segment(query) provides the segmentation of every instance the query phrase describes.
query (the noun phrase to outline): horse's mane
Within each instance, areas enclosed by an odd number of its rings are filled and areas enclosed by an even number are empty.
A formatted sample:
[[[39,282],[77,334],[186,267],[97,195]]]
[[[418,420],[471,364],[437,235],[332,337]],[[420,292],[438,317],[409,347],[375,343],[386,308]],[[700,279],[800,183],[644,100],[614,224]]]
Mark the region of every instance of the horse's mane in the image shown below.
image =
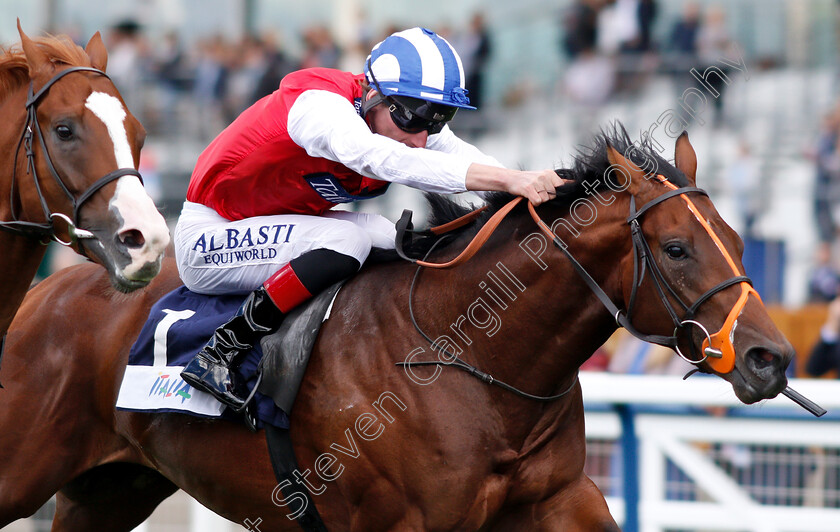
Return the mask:
[[[17,44],[7,47],[0,45],[0,99],[29,81],[29,67],[21,46]],[[32,39],[48,57],[52,63],[57,65],[80,66],[91,66],[89,57],[85,51],[68,37],[63,35],[59,36],[46,36]]]
[[[660,156],[649,140],[633,143],[621,122],[616,122],[595,136],[590,146],[579,147],[570,168],[561,168],[555,170],[561,178],[572,181],[557,189],[557,197],[549,203],[562,208],[568,208],[575,200],[591,196],[593,190],[600,190],[608,188],[607,179],[616,189],[622,185],[616,181],[616,172],[607,172],[611,165],[607,155],[607,147],[611,146],[641,168],[650,169],[655,165],[655,172],[662,175],[677,186],[688,186],[689,182],[684,174]],[[461,205],[444,196],[435,194],[426,194],[426,198],[430,206],[429,225],[434,226],[446,223],[466,214],[472,210],[470,207]],[[464,235],[472,235],[497,211],[515,197],[508,193],[496,192],[486,196],[488,208],[475,223],[460,231]],[[411,246],[412,256],[423,255],[439,237],[420,237],[415,239]]]

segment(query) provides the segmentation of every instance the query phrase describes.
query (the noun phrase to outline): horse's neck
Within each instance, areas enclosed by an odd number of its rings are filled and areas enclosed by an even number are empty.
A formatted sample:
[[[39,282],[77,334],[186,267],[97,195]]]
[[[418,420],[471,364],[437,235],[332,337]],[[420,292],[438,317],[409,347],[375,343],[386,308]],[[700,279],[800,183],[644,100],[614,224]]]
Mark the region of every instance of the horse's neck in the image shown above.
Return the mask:
[[[537,226],[524,214],[519,214],[517,233],[494,237],[494,244],[472,259],[467,267],[460,267],[464,274],[453,274],[454,289],[444,298],[437,298],[439,309],[438,331],[443,330],[458,345],[464,347],[463,358],[498,379],[534,394],[553,395],[569,387],[579,367],[615,330],[614,322],[562,252],[549,244],[538,261],[520,245]],[[618,290],[616,267],[624,250],[617,235],[621,216],[604,214],[597,224],[583,229],[579,238],[565,239],[573,254],[610,293]]]
[[[3,251],[0,255],[0,306],[0,335],[5,334],[33,279],[46,250],[45,246],[30,238],[13,235],[5,232],[0,232],[0,247]]]
[[[501,250],[482,254],[480,271],[495,272],[499,280],[516,295],[516,300],[504,300],[503,289],[489,281],[482,297],[490,307],[493,297],[487,291],[491,288],[507,306],[503,311],[498,305],[495,309],[501,325],[494,337],[477,338],[472,350],[464,353],[464,358],[495,378],[533,395],[550,396],[573,390],[579,368],[609,337],[616,328],[615,322],[563,253],[546,240],[547,248],[541,256],[542,265],[520,245],[529,233],[531,220],[519,221],[520,229]],[[582,406],[578,394],[571,393],[549,404],[520,399],[505,390],[494,393],[497,408],[505,422],[505,439],[522,457],[537,449],[543,444],[579,423]],[[581,229],[576,239],[558,229],[558,234],[568,246],[571,253],[589,272],[610,297],[617,298],[621,291],[618,265],[629,248],[622,239],[630,236],[622,229],[624,216],[616,209],[601,215],[595,224]],[[500,263],[506,267],[509,277],[500,271]],[[467,287],[474,283],[464,282],[461,286]],[[552,222],[546,214],[545,222]]]

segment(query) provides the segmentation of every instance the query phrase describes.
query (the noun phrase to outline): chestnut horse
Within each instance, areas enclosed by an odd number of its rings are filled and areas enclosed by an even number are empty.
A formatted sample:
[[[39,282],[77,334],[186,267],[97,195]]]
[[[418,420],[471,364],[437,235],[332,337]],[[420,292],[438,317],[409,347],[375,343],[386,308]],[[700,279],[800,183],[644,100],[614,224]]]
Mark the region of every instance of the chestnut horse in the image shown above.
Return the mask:
[[[618,531],[600,491],[583,472],[585,456],[584,413],[577,369],[616,329],[616,321],[563,252],[554,250],[521,201],[471,260],[451,270],[424,270],[412,289],[415,266],[400,261],[372,264],[342,288],[321,331],[293,410],[291,433],[300,467],[296,474],[314,491],[312,497],[329,530],[372,531],[399,530]],[[126,296],[112,291],[100,269],[84,265],[56,273],[31,291],[9,333],[5,377],[9,385],[0,394],[0,526],[31,513],[58,491],[54,530],[128,530],[145,519],[160,501],[179,487],[222,516],[255,530],[297,530],[299,525],[287,517],[297,506],[276,490],[264,436],[230,421],[198,419],[181,414],[115,411],[115,402],[130,348],[154,302],[181,283],[169,259],[160,275],[145,289]],[[725,330],[733,311],[738,325],[725,335],[733,340],[732,360],[707,358],[698,367],[727,379],[744,403],[775,397],[787,385],[784,371],[794,353],[742,276],[742,243],[695,184],[696,156],[685,134],[677,142],[675,168],[648,147],[631,145],[624,130],[602,136],[563,177],[576,181],[559,189],[557,198],[536,208],[536,215],[553,226],[558,239],[629,326],[666,343],[677,333],[683,353],[700,357],[709,331]],[[537,402],[447,366],[399,366],[403,362],[444,360],[453,354],[512,386],[540,396],[561,395],[557,400]],[[450,245],[432,252],[428,260],[443,261],[468,242],[476,230],[463,228]],[[511,197],[495,196],[477,226]],[[634,209],[644,248],[633,244],[636,226],[627,222]],[[412,319],[437,341],[432,348],[413,327]],[[699,324],[675,327],[672,312]]]
[[[83,50],[67,38],[48,37],[31,40],[22,30],[18,21],[21,47],[0,50],[0,169],[0,285],[4,286],[0,298],[0,336],[5,333],[35,274],[50,238],[74,247],[76,251],[105,266],[116,290],[130,291],[147,285],[158,272],[170,236],[164,220],[143,188],[136,168],[146,132],[126,107],[115,86],[105,74],[107,52],[97,32]]]

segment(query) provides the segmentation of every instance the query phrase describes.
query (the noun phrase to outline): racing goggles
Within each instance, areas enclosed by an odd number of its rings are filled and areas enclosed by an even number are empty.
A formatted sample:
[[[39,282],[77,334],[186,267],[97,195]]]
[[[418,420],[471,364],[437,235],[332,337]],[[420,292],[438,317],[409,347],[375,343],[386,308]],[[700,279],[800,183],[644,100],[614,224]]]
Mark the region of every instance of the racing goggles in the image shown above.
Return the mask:
[[[440,132],[446,123],[452,119],[457,111],[457,107],[450,106],[405,96],[390,96],[383,94],[370,65],[370,59],[368,59],[368,70],[378,94],[365,108],[370,108],[384,101],[389,105],[389,113],[396,126],[407,133],[417,133],[425,130],[430,134],[435,134]]]
[[[388,96],[384,99],[390,104],[389,109],[392,120],[401,130],[411,133],[416,133],[424,130],[431,134],[439,133],[447,122],[451,120],[457,112],[457,108],[414,98],[401,96]]]

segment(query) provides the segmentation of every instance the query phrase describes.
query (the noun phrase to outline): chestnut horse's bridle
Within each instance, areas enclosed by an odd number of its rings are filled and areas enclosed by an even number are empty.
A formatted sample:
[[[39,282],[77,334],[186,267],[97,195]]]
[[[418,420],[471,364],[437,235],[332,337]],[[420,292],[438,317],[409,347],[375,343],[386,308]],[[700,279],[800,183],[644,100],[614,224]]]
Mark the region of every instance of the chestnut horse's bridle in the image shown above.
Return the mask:
[[[107,184],[125,175],[134,175],[142,182],[142,178],[139,172],[133,168],[121,168],[107,174],[95,182],[77,198],[70,191],[59,175],[50,157],[36,113],[38,103],[51,86],[68,74],[75,72],[92,72],[110,78],[101,70],[90,67],[75,66],[64,70],[56,74],[36,93],[32,82],[30,82],[26,104],[27,118],[15,151],[13,172],[11,186],[10,204],[12,221],[0,221],[0,230],[39,239],[44,242],[52,239],[63,245],[70,246],[77,240],[96,238],[92,232],[78,228],[81,207],[98,191]],[[18,155],[23,145],[28,159],[27,172],[32,175],[46,221],[41,223],[20,220],[15,212],[15,203],[14,198]],[[33,141],[33,136],[37,136],[50,172],[73,206],[73,219],[60,212],[51,212],[41,188],[36,168]],[[54,218],[59,218],[67,224],[70,241],[63,241],[55,233]],[[81,244],[78,251],[84,253]]]

